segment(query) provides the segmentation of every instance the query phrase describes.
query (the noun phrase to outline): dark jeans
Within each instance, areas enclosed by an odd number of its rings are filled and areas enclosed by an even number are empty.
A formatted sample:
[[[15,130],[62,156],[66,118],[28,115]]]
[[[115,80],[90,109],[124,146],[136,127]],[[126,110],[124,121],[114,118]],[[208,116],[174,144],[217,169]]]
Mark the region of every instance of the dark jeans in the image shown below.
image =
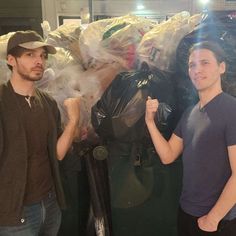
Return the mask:
[[[178,217],[178,235],[181,236],[229,236],[236,236],[236,219],[230,220],[231,221],[223,220],[221,221],[218,226],[218,230],[215,232],[206,232],[201,230],[198,226],[197,219],[199,218],[190,215],[186,213],[180,208],[179,210]]]
[[[41,202],[30,205],[24,206],[24,219],[21,219],[22,225],[16,226],[5,227],[0,227],[0,236],[56,236],[60,226],[61,218],[61,212],[57,203],[55,193],[49,192],[48,194]]]

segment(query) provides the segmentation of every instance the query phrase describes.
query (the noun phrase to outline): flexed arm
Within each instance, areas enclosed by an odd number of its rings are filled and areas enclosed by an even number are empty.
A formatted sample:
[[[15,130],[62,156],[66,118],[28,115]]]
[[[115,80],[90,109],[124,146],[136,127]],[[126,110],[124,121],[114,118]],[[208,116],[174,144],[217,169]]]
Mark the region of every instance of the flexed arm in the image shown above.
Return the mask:
[[[183,140],[174,134],[173,133],[171,137],[168,142],[162,135],[158,129],[155,123],[154,118],[156,114],[158,109],[159,103],[157,99],[151,99],[151,97],[148,97],[148,99],[146,102],[146,110],[145,121],[151,137],[153,143],[156,151],[158,154],[163,164],[167,164],[171,163],[176,160],[181,153],[183,149]]]
[[[78,132],[78,126],[80,115],[80,111],[79,98],[69,98],[64,101],[64,105],[67,111],[68,119],[68,121],[65,127],[63,132],[59,138],[57,142],[57,156],[58,160],[62,160],[69,149],[75,137]]]

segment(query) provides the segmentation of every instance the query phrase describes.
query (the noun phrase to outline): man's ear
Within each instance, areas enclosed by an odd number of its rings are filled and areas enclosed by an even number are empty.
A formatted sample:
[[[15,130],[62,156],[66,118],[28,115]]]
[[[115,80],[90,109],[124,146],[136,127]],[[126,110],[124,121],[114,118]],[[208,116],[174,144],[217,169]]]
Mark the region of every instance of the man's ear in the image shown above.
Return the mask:
[[[15,57],[9,54],[8,56],[7,54],[7,64],[8,64],[13,67],[15,64]]]
[[[221,62],[220,65],[220,74],[224,74],[226,70],[226,63],[225,62]]]

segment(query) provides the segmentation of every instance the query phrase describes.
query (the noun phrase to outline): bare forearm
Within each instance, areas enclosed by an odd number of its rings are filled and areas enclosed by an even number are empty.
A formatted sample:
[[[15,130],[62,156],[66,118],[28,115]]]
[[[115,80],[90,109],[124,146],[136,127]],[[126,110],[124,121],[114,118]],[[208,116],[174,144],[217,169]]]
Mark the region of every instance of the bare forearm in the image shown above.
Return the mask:
[[[208,214],[208,216],[217,222],[219,222],[230,210],[236,203],[236,176],[234,175],[232,175],[225,186],[223,191],[214,207],[211,210]]]
[[[182,139],[174,135],[172,135],[169,141],[166,140],[159,131],[154,121],[154,118],[158,109],[159,103],[157,99],[152,99],[149,96],[146,102],[146,108],[145,121],[153,142],[155,149],[159,156],[163,164],[168,164],[173,162],[179,155],[182,151],[183,147],[183,143]]]
[[[68,122],[64,129],[63,133],[62,134],[59,138],[57,142],[57,156],[58,160],[62,160],[65,156],[71,145],[77,133],[78,136],[78,128],[80,116],[80,99],[79,97],[77,98],[69,98],[64,101],[64,105],[67,111],[68,118]]]
[[[57,156],[58,160],[63,160],[67,152],[71,146],[75,136],[77,129],[77,124],[73,123],[68,123],[64,130],[62,134],[59,138],[57,142]]]
[[[147,126],[153,142],[155,149],[159,156],[163,164],[167,164],[171,163],[175,160],[177,159],[179,153],[174,151],[171,146],[169,142],[164,138],[156,126],[154,121],[152,122],[147,122]]]

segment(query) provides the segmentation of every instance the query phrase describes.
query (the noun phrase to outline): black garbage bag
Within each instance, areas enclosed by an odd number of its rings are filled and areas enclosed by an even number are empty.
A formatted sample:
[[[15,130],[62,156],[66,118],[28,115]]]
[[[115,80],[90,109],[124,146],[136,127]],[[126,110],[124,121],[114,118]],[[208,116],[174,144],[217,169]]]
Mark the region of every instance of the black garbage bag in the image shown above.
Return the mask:
[[[171,165],[166,166],[161,163],[154,149],[144,121],[145,105],[148,96],[159,99],[160,104],[155,121],[165,138],[169,138],[177,122],[174,114],[176,109],[175,82],[172,78],[172,74],[157,70],[150,70],[145,63],[140,70],[131,72],[124,72],[118,75],[104,93],[102,97],[92,109],[92,123],[104,146],[107,150],[108,156],[106,160],[108,169],[109,191],[112,219],[112,235],[117,236],[140,235],[153,235],[172,236],[176,235],[176,221],[179,195],[181,186],[181,162],[178,161]],[[96,181],[100,181],[98,176]]]
[[[144,118],[146,101],[148,96],[159,99],[160,105],[158,112],[158,118],[157,123],[163,132],[168,132],[169,127],[167,124],[172,112],[175,108],[174,92],[174,83],[171,79],[171,74],[157,70],[151,72],[147,66],[143,66],[140,71],[128,72],[123,72],[117,75],[117,76],[110,85],[96,105],[92,107],[92,123],[95,130],[99,136],[106,140],[111,140],[118,139],[124,141],[129,141],[140,139],[144,136],[145,130],[145,125]]]

